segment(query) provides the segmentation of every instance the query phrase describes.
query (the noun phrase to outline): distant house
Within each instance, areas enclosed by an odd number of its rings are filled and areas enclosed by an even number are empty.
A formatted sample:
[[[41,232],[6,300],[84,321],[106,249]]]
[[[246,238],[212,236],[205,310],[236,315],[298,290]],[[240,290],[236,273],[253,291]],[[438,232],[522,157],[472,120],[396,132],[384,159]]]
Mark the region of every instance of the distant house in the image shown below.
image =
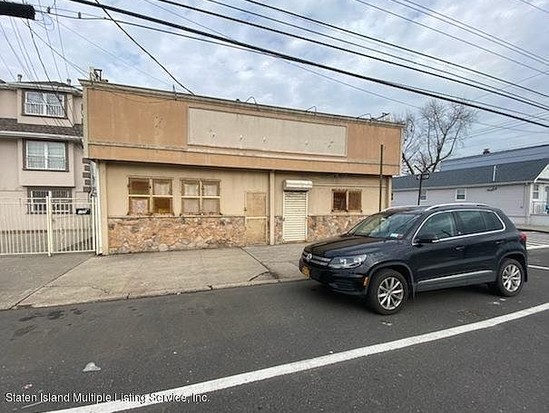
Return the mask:
[[[415,176],[398,177],[393,180],[393,198],[392,202],[393,206],[417,204],[419,195],[421,204],[427,205],[440,203],[461,202],[475,202],[491,204],[504,210],[516,224],[533,224],[549,226],[549,145],[542,145],[534,147],[505,151],[444,161],[440,171],[430,174],[429,179],[423,180],[421,194],[419,194],[419,182]]]
[[[45,238],[48,232],[50,243],[59,241],[60,249],[67,251],[66,244],[57,238],[72,233],[61,219],[49,220],[59,226],[64,225],[63,234],[44,220],[48,212],[46,199],[52,199],[51,212],[59,218],[61,214],[68,215],[76,212],[75,198],[87,198],[91,189],[91,175],[89,162],[83,158],[82,97],[81,90],[67,83],[55,82],[5,82],[0,80],[0,254],[46,252]]]

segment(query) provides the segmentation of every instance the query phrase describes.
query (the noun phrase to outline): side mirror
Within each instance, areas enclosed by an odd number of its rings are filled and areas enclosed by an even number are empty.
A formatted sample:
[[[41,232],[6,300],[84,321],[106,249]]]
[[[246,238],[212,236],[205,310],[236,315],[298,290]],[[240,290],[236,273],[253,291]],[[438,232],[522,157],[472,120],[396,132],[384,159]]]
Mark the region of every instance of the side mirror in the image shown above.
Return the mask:
[[[419,236],[415,239],[416,243],[421,244],[430,244],[435,243],[439,241],[439,239],[436,234],[430,233],[426,233],[428,234],[423,234]]]

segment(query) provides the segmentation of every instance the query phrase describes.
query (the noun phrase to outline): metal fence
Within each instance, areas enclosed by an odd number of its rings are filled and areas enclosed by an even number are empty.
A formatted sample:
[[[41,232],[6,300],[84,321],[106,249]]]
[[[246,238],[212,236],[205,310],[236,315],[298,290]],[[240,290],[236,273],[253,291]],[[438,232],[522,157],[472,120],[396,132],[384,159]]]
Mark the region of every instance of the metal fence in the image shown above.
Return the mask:
[[[0,255],[15,254],[46,254],[97,251],[97,238],[96,199],[52,198],[48,196],[44,198],[24,198],[12,200],[0,199]]]

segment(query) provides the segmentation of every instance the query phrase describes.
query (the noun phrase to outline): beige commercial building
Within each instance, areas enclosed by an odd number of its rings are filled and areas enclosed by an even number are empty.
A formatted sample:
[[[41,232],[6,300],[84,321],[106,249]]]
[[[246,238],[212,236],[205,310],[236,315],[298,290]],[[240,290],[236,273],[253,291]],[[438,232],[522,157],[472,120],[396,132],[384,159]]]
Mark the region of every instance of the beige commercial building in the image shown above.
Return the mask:
[[[401,124],[296,110],[97,82],[84,81],[84,136],[86,156],[96,161],[103,253],[111,253],[268,244],[316,240],[343,232],[360,219],[390,205],[391,177],[400,171]]]

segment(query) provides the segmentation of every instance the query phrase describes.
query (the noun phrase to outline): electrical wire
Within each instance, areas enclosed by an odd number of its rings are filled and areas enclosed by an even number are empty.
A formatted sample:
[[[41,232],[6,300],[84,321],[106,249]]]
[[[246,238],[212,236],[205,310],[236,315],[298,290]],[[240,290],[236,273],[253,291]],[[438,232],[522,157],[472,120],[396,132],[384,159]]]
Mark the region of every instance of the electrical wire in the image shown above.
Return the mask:
[[[31,59],[27,49],[17,26],[17,24],[11,16],[10,21],[14,35],[26,65],[29,69],[29,73],[31,73],[30,79],[38,79],[38,76]]]
[[[541,73],[545,73],[539,69],[532,66],[496,52],[484,47],[477,44],[464,39],[457,36],[452,35],[444,31],[434,28],[422,23],[390,11],[385,8],[379,7],[365,1],[361,0],[353,0],[364,5],[394,16],[402,19],[440,34],[481,50],[509,61],[521,66],[532,70]]]
[[[549,61],[521,47],[515,45],[503,39],[497,37],[491,34],[439,12],[410,0],[402,0],[406,3],[411,4],[418,7],[414,7],[397,0],[389,0],[395,3],[431,17],[450,25],[477,36],[529,58],[547,66]]]
[[[145,53],[159,66],[181,87],[186,91],[192,95],[195,95],[191,90],[181,83],[178,79],[174,77],[168,69],[145,48],[139,43],[122,27],[115,21],[107,10],[105,6],[100,3],[99,0],[96,0],[97,5],[102,8],[105,13],[109,18],[127,37]]]
[[[61,48],[61,53],[64,57],[65,55],[65,51],[64,47],[63,36],[61,35],[61,31],[60,24],[58,16],[54,16],[56,17],[56,23],[58,36]],[[68,80],[70,77],[70,75],[67,62],[64,59],[64,64],[66,72],[67,78]],[[53,7],[56,11],[57,9],[57,0],[54,0]]]
[[[532,3],[525,0],[517,0],[519,1],[530,6],[531,7],[543,12],[548,13],[549,13],[549,10],[547,10],[536,5],[532,4]]]
[[[50,47],[50,50],[55,69],[59,80],[61,81],[62,77],[60,73],[59,68],[57,64],[57,61],[53,52]],[[46,26],[44,24],[44,28],[46,35],[47,40],[50,45],[52,45],[51,40],[49,35],[49,31],[48,31]],[[37,0],[41,8],[42,7],[41,2],[41,0]]]
[[[251,22],[202,9],[182,4],[169,0],[156,0],[158,1],[190,10],[220,18],[234,22],[247,25],[307,42],[367,58],[379,61],[388,64],[425,74],[470,87],[485,91],[525,104],[545,110],[549,110],[549,106],[545,106],[530,99],[524,98],[512,93],[507,93],[492,89],[487,85],[483,83],[474,81],[477,85],[469,83],[473,80],[469,80],[469,82],[451,78],[447,76],[425,70],[412,67],[385,59],[355,51],[309,38],[272,28]]]
[[[253,0],[243,0],[243,1],[288,15],[324,27],[359,38],[378,43],[388,47],[394,48],[428,59],[447,65],[452,66],[465,71],[479,75],[504,83],[510,86],[516,87],[545,97],[549,96],[533,89],[527,88],[516,83],[491,75],[487,73],[434,56],[409,48],[366,35],[361,33],[336,26],[320,20],[298,14],[285,9],[276,7]],[[536,74],[535,76],[544,75],[549,73],[549,71]],[[214,0],[205,0],[211,2]]]
[[[21,67],[22,70],[28,78],[31,78],[30,72],[27,69],[26,65],[22,62],[14,48],[2,25],[0,25],[0,28],[7,43],[14,56],[18,62]]]
[[[100,7],[115,12],[151,22],[222,41],[228,43],[244,47],[244,48],[266,53],[270,56],[326,70],[367,81],[410,92],[462,105],[511,118],[520,120],[543,127],[549,127],[549,124],[536,121],[520,116],[514,115],[501,109],[497,110],[488,107],[479,103],[473,103],[453,97],[448,97],[436,92],[427,90],[421,90],[417,88],[403,84],[396,83],[381,79],[362,75],[356,73],[297,57],[278,52],[261,47],[215,35],[194,29],[185,26],[116,7],[104,5],[99,5],[86,0],[70,0],[70,1],[94,7]]]

